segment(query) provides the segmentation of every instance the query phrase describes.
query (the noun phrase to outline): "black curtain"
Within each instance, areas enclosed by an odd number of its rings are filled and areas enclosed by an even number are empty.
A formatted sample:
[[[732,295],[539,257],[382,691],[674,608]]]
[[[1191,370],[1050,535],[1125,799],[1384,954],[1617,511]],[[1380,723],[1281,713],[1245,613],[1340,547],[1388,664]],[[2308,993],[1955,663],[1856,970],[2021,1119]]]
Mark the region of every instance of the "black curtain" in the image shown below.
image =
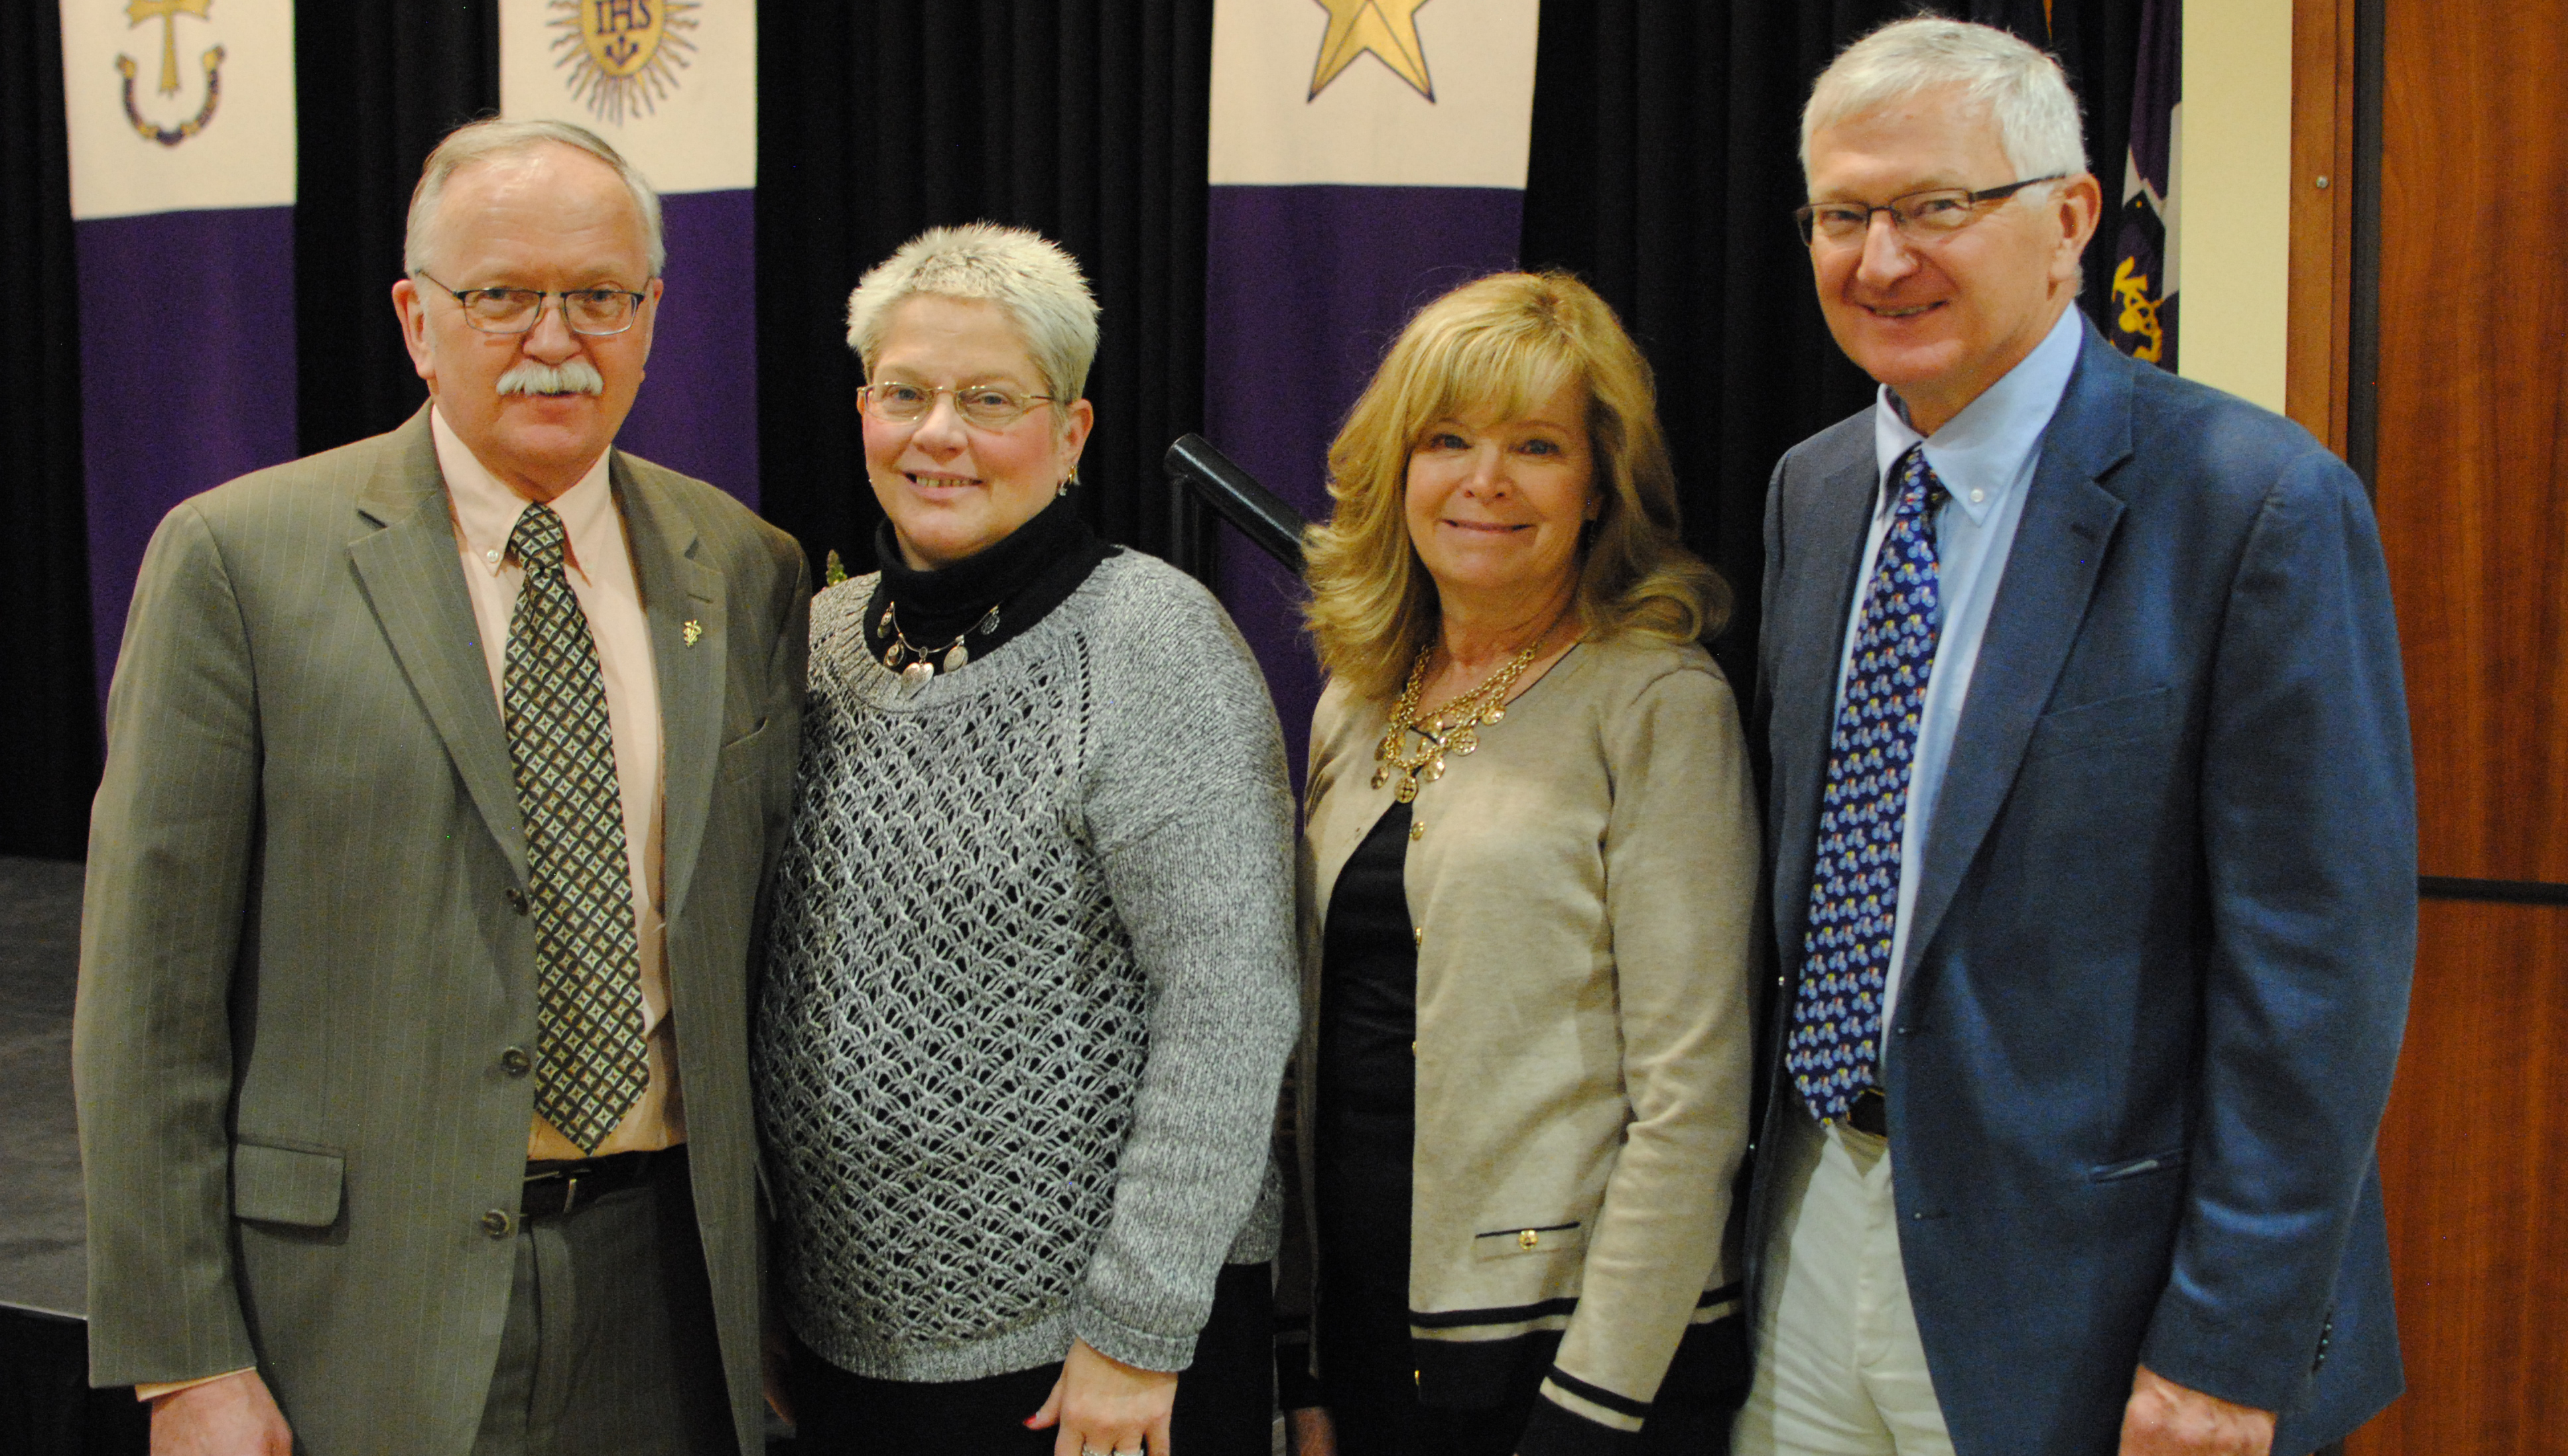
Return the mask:
[[[0,6],[0,277],[12,302],[10,326],[0,331],[0,466],[6,472],[9,527],[0,533],[0,575],[10,582],[15,620],[0,636],[0,739],[8,742],[15,771],[0,798],[0,854],[75,859],[84,855],[89,806],[101,759],[87,565],[76,284],[58,8],[50,2]]]
[[[759,319],[765,508],[817,555],[832,547],[861,567],[876,509],[862,480],[851,398],[859,373],[840,341],[843,298],[859,273],[923,226],[988,216],[1060,238],[1086,265],[1107,313],[1091,394],[1101,417],[1084,471],[1090,517],[1113,538],[1166,553],[1179,529],[1156,463],[1168,439],[1200,424],[1205,140],[1210,0],[989,0],[934,6],[857,3],[761,7]],[[1737,673],[1754,638],[1759,519],[1766,474],[1782,446],[1862,404],[1868,389],[1825,338],[1784,213],[1799,197],[1794,119],[1810,78],[1839,45],[1909,8],[1886,0],[1550,0],[1543,11],[1523,259],[1584,274],[1623,312],[1657,367],[1693,542],[1739,589],[1742,611],[1721,651]],[[19,511],[5,546],[25,625],[0,645],[0,691],[23,772],[0,812],[0,853],[78,855],[99,759],[85,565],[74,285],[55,6],[0,7],[0,255],[23,307],[0,349],[0,434]],[[394,427],[424,399],[389,310],[407,196],[423,158],[446,129],[496,107],[496,0],[387,0],[368,6],[304,6],[298,16],[300,444],[316,450]],[[2119,190],[2138,0],[1969,0],[1952,8],[2046,41],[2062,54],[2086,104],[2090,157],[2109,194]],[[2090,252],[2087,306],[2101,308],[2110,258]]]
[[[834,548],[853,572],[868,569],[877,508],[864,479],[853,396],[862,372],[843,344],[845,298],[861,273],[924,227],[983,219],[1030,227],[1056,239],[1079,259],[1103,308],[1101,349],[1088,389],[1099,419],[1082,464],[1084,512],[1108,537],[1164,555],[1175,528],[1158,461],[1170,439],[1199,426],[1202,372],[1204,203],[1211,0],[993,0],[941,5],[855,0],[838,6],[761,6],[758,246],[763,510],[819,558]]]
[[[1828,338],[1788,211],[1805,198],[1797,155],[1799,111],[1818,72],[1853,38],[1921,8],[1898,0],[1840,0],[1790,6],[1748,0],[1547,0],[1542,9],[1522,254],[1526,267],[1565,267],[1586,279],[1619,310],[1653,365],[1682,490],[1687,540],[1733,584],[1739,610],[1714,651],[1743,692],[1752,681],[1765,488],[1775,459],[1793,442],[1867,405],[1874,389]],[[2112,196],[2122,175],[2138,0],[1980,0],[1947,13],[2008,27],[2060,54],[2085,104],[2090,162]],[[2086,307],[2103,307],[2112,239],[2100,235],[2087,254]]]
[[[299,443],[306,454],[393,429],[423,405],[427,396],[403,346],[389,288],[402,276],[402,242],[409,197],[428,153],[449,130],[498,107],[497,0],[374,0],[362,5],[300,5],[296,15],[298,188],[296,246]]]

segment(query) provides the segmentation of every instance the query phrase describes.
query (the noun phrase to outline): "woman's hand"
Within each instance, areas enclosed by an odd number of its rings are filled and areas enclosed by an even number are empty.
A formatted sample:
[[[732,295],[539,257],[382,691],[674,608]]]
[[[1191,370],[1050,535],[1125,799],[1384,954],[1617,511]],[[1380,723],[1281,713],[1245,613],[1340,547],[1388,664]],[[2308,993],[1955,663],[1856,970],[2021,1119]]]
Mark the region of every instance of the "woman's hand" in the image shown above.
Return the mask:
[[[1058,1425],[1054,1456],[1081,1456],[1088,1451],[1108,1456],[1170,1456],[1169,1423],[1178,1375],[1124,1364],[1076,1339],[1047,1402],[1026,1424],[1034,1430]]]
[[[1336,1456],[1337,1449],[1332,1416],[1327,1408],[1320,1405],[1286,1411],[1288,1450],[1292,1456]]]
[[[790,1393],[789,1376],[793,1359],[790,1343],[782,1329],[770,1329],[762,1337],[762,1383],[766,1403],[780,1419],[792,1424],[795,1419]]]

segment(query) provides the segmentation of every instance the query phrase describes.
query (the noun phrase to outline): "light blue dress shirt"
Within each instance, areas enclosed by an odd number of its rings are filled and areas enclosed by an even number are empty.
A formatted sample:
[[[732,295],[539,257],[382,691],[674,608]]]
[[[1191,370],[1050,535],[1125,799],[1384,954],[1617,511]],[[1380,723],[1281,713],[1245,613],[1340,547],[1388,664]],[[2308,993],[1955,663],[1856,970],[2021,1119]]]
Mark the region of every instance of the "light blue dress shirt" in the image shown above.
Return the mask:
[[[2083,346],[2082,315],[2073,305],[2032,353],[1929,437],[1918,435],[1888,387],[1880,387],[1874,414],[1878,477],[1876,503],[1857,581],[1869,584],[1875,559],[1891,521],[1895,497],[1887,482],[1895,463],[1922,439],[1928,464],[1950,493],[1936,520],[1941,626],[1912,767],[1902,840],[1900,879],[1890,968],[1885,975],[1883,1025],[1892,1024],[1925,847],[1936,801],[1981,645],[2040,455],[2041,439],[2065,392]],[[1862,590],[1857,590],[1841,653],[1836,695],[1840,707],[1863,612]]]

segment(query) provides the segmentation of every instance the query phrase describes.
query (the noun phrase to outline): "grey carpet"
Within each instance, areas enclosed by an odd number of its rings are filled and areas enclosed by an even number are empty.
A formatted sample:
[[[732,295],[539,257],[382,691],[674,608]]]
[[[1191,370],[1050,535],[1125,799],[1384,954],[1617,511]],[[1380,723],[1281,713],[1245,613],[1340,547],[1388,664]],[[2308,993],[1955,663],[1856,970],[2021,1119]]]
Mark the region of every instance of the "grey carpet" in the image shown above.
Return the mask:
[[[77,1132],[70,1071],[70,1031],[76,982],[83,867],[76,863],[0,857],[0,1304],[77,1316],[85,1312],[85,1243]]]

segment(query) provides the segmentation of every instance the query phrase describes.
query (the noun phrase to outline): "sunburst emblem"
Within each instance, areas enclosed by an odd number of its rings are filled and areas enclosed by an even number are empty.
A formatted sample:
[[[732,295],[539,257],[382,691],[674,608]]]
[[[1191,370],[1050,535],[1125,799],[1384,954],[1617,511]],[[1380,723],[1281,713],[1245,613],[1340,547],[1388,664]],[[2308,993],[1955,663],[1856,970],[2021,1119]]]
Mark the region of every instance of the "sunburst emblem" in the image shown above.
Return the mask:
[[[688,13],[700,8],[699,0],[550,0],[551,26],[559,32],[551,42],[556,68],[569,70],[569,92],[603,122],[616,126],[656,111],[656,103],[677,88],[678,72],[689,66],[694,44],[687,36],[699,23]]]

